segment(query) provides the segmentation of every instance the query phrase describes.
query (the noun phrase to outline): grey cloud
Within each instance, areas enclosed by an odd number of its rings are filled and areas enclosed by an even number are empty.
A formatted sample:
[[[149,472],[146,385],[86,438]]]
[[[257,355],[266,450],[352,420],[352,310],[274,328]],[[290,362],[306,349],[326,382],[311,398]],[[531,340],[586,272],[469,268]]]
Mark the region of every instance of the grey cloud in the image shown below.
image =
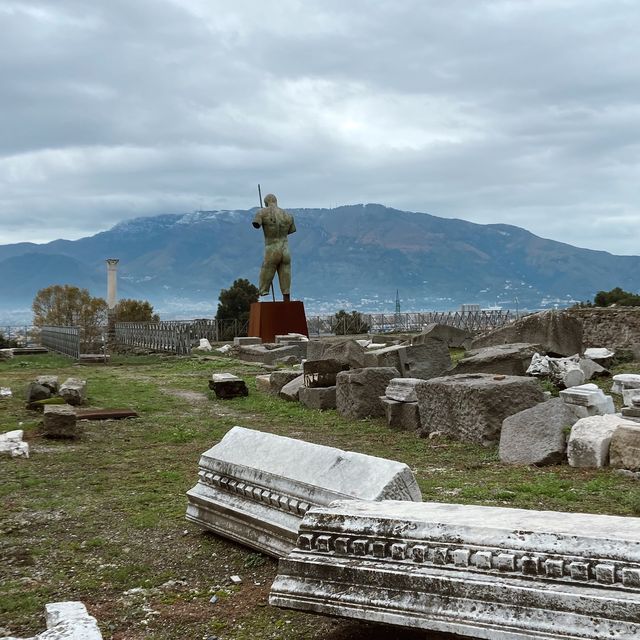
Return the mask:
[[[537,2],[452,0],[448,3],[337,1],[310,3],[301,0],[216,2],[205,0],[16,1],[0,0],[0,71],[2,134],[0,138],[0,242],[92,233],[129,217],[202,208],[252,207],[257,180],[279,194],[284,206],[326,206],[363,201],[477,221],[515,223],[543,236],[620,253],[637,253],[638,172],[640,160],[640,89],[636,36],[640,22],[640,9],[635,2],[586,0]]]

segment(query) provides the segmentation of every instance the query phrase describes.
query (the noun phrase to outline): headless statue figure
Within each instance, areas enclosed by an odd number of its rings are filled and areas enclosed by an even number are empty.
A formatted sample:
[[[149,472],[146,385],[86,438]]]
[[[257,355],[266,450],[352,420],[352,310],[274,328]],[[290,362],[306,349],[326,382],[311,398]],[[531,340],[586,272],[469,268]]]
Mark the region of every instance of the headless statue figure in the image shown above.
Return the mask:
[[[274,277],[277,270],[280,289],[282,293],[284,301],[290,301],[291,271],[291,260],[287,236],[296,231],[293,216],[277,206],[277,200],[274,194],[267,194],[264,199],[265,208],[260,209],[256,214],[252,223],[253,227],[258,228],[262,227],[265,241],[265,254],[260,273],[259,286],[259,292],[260,296],[268,295]]]

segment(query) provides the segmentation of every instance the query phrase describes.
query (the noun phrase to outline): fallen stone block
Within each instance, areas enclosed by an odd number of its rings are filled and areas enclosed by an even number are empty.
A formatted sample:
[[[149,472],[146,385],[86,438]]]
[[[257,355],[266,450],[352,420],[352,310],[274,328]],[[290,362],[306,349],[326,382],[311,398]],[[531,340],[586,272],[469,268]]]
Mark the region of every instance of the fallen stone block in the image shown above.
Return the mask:
[[[299,391],[298,399],[302,405],[310,409],[321,410],[336,409],[336,386],[328,387],[309,387],[303,386]]]
[[[527,369],[526,374],[541,378],[549,379],[555,384],[562,389],[574,387],[584,384],[585,380],[585,374],[580,365],[580,359],[578,354],[567,358],[555,358],[537,353],[535,353],[532,358],[531,363]]]
[[[96,353],[98,354],[80,354],[79,359],[78,358],[80,364],[104,363],[108,363],[110,359],[110,354]]]
[[[136,411],[129,409],[76,409],[75,413],[78,420],[89,420],[94,421],[127,419],[139,417],[139,415]]]
[[[349,368],[362,368],[367,366],[365,351],[355,340],[345,340],[337,342],[327,343],[322,348],[320,357],[316,354],[321,348],[315,347],[309,352],[310,341],[307,350],[307,360],[331,359],[336,360]]]
[[[0,349],[0,360],[8,360],[13,358],[14,356],[14,349],[12,348],[2,348],[4,349]]]
[[[24,430],[15,430],[0,434],[0,454],[6,454],[14,458],[20,457],[29,458],[29,447],[28,443],[23,441]]]
[[[271,374],[264,374],[262,375],[257,375],[255,379],[256,385],[256,390],[265,393],[271,393],[271,384],[270,380]]]
[[[598,468],[606,466],[609,461],[609,450],[612,437],[617,428],[623,424],[630,424],[626,420],[614,415],[597,415],[580,419],[572,427],[567,446],[567,453],[569,465],[573,467],[586,468]]]
[[[39,385],[43,386],[49,389],[52,395],[58,393],[59,387],[59,381],[58,376],[48,375],[41,375],[36,378],[35,383]]]
[[[64,404],[66,405],[48,405],[44,407],[43,429],[43,433],[46,437],[55,438],[79,438],[85,429],[77,421],[77,417],[73,406]]]
[[[306,360],[303,364],[303,370],[305,378],[305,387],[332,387],[336,386],[336,382],[337,374],[344,370],[348,370],[349,366],[335,359],[328,358],[319,360]]]
[[[459,360],[451,374],[474,373],[487,373],[522,376],[526,373],[534,355],[540,349],[539,345],[524,343],[517,343],[513,344],[497,345],[468,351],[463,358]]]
[[[640,390],[640,374],[617,374],[612,377],[613,382],[611,392],[617,394],[621,395],[625,389],[636,389]]]
[[[69,378],[60,386],[59,395],[64,398],[67,403],[74,406],[80,405],[84,403],[86,396],[86,381],[76,378]]]
[[[200,338],[199,341],[198,349],[201,350],[210,352],[213,349],[211,344],[209,340],[205,338]]]
[[[585,357],[593,360],[601,364],[610,362],[613,358],[616,353],[606,348],[587,348],[584,352]]]
[[[385,394],[386,388],[391,380],[399,376],[398,370],[391,367],[370,367],[340,372],[337,376],[336,391],[336,408],[339,414],[347,418],[358,419],[367,417],[384,416],[384,410],[379,398]]]
[[[621,411],[621,415],[626,418],[640,418],[640,407],[634,407],[622,407]]]
[[[394,378],[389,383],[385,391],[385,396],[392,400],[399,402],[417,402],[416,387],[424,380],[417,378]]]
[[[463,329],[448,325],[434,323],[424,326],[421,333],[411,338],[411,345],[421,344],[431,338],[436,338],[442,340],[450,348],[457,348],[468,349],[473,339],[473,334]]]
[[[607,396],[596,384],[588,383],[560,391],[560,396],[567,404],[571,405],[575,414],[580,418],[598,415],[615,414],[615,407],[611,396]]]
[[[367,367],[392,367],[397,369],[403,377],[408,377],[424,379],[428,379],[442,375],[452,366],[449,350],[444,341],[434,338],[430,338],[418,345],[395,345],[372,351],[367,352],[365,361]]]
[[[340,501],[328,507],[309,509],[302,522],[295,549],[280,564],[268,599],[271,605],[307,612],[491,640],[633,640],[640,637],[640,519],[635,518],[450,504]]]
[[[241,346],[262,344],[262,339],[259,337],[246,337],[238,336],[233,339],[234,345]]]
[[[390,428],[409,431],[418,431],[421,427],[419,409],[417,402],[398,401],[385,396],[381,396],[380,401],[384,410],[387,424]]]
[[[80,602],[58,602],[45,605],[45,616],[47,630],[29,640],[102,640],[102,636],[95,618],[89,615],[84,604]],[[21,640],[16,638],[9,638],[6,640]]]
[[[579,361],[579,366],[583,372],[585,377],[585,382],[600,377],[611,377],[611,372],[596,362],[588,358],[581,358]]]
[[[283,386],[279,393],[279,397],[285,400],[290,401],[298,401],[299,397],[299,391],[303,388],[304,384],[304,375],[299,373],[298,376]]]
[[[609,451],[610,465],[615,468],[620,468],[635,471],[640,471],[640,425],[622,424],[617,427],[612,436]]]
[[[358,498],[372,500],[421,500],[421,495],[410,468],[401,463],[234,426],[219,443],[204,453],[200,458],[198,483],[188,493],[187,519],[219,534],[273,556],[283,557],[294,547],[301,518],[313,506],[325,506],[337,499]]]
[[[640,406],[640,389],[628,389],[624,388],[622,393],[624,406],[629,407]]]
[[[311,339],[307,344],[307,360],[318,360],[323,359],[324,350],[328,347],[328,343],[324,341]]]
[[[506,326],[493,330],[473,340],[471,347],[474,349],[489,346],[512,343],[525,343],[542,345],[542,350],[551,355],[568,356],[581,352],[583,331],[581,321],[564,311],[549,310],[526,316]]]
[[[40,384],[36,382],[31,382],[28,386],[26,392],[26,400],[28,404],[30,404],[36,401],[42,400],[50,398],[52,394],[51,389],[47,386]]]
[[[281,370],[273,371],[270,375],[270,392],[275,395],[278,395],[284,386],[301,375],[299,370],[287,369],[285,370]]]
[[[209,387],[215,394],[218,399],[231,399],[239,397],[244,397],[248,396],[248,390],[245,382],[241,378],[229,373],[214,373],[209,383]]]
[[[302,358],[304,354],[303,349],[307,343],[298,343],[300,344],[285,346],[267,345],[263,344],[247,345],[239,347],[238,356],[240,360],[252,362],[261,362],[267,364],[275,364],[277,360],[281,359],[288,356],[294,356],[298,359]]]
[[[425,438],[431,431],[438,431],[455,440],[470,442],[487,446],[498,444],[503,421],[508,417],[544,401],[544,394],[537,381],[529,377],[507,376],[478,373],[447,376],[425,381],[416,387],[421,421],[420,435]]]
[[[567,404],[561,398],[554,398],[508,417],[503,421],[500,439],[499,450],[500,461],[509,464],[534,465],[542,466],[563,463],[566,453],[566,443],[569,431],[578,418]]]
[[[275,362],[276,365],[294,365],[300,363],[300,358],[296,356],[290,355],[277,359]]]

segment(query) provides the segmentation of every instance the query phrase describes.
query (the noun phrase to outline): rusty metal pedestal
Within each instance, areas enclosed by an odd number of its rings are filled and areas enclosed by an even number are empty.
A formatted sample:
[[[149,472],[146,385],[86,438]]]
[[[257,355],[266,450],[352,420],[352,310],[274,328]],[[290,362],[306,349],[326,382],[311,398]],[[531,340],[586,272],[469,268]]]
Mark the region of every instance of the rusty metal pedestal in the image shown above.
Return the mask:
[[[308,330],[303,301],[289,301],[287,302],[257,302],[251,304],[250,313],[248,335],[252,337],[260,337],[263,342],[275,342],[275,336],[290,333],[298,333],[308,337]]]

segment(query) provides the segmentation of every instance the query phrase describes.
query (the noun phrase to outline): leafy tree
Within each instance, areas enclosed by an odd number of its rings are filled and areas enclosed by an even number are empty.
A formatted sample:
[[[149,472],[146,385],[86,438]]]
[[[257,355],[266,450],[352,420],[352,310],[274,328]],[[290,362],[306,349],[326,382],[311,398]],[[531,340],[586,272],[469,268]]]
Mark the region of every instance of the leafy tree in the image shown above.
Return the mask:
[[[640,295],[625,291],[618,287],[617,287],[609,291],[599,291],[596,295],[594,299],[595,306],[602,307],[609,306],[613,304],[621,306],[640,306]]]
[[[17,341],[8,339],[1,333],[0,334],[0,349],[17,347],[18,345]]]
[[[147,301],[131,299],[121,299],[116,305],[114,309],[115,322],[156,322],[160,320],[159,315],[153,313],[153,306]]]
[[[77,326],[81,328],[83,342],[87,344],[96,344],[101,334],[101,327],[106,323],[107,313],[107,304],[104,299],[92,297],[88,290],[69,285],[53,285],[38,291],[32,303],[33,316],[33,324],[37,326],[51,325],[58,326]]]
[[[259,290],[246,279],[236,279],[230,288],[221,290],[219,297],[219,303],[215,319],[222,320],[230,319],[244,321],[249,319],[250,304],[259,300]]]
[[[370,326],[365,320],[363,315],[357,311],[353,311],[350,313],[342,309],[337,312],[334,316],[333,323],[333,330],[336,335],[342,335],[366,333],[370,330]]]

